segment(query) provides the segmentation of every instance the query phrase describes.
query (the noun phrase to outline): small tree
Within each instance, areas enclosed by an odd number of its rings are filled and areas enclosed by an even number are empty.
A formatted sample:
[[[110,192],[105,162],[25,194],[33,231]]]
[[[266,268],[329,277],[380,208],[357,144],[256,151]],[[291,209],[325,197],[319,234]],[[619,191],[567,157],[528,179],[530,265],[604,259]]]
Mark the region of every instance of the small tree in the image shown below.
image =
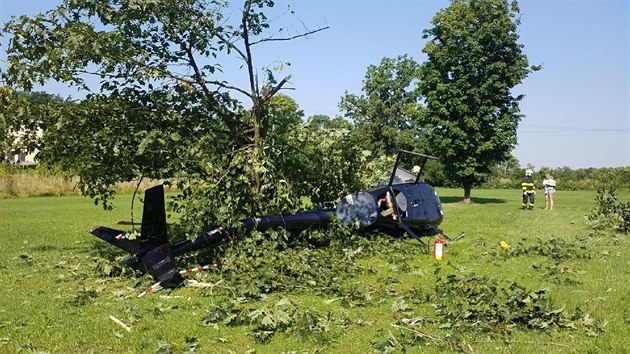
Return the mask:
[[[453,0],[449,7],[439,12],[432,20],[433,27],[424,31],[424,38],[430,39],[424,49],[429,59],[422,65],[419,88],[426,98],[427,108],[426,127],[429,134],[431,151],[442,160],[447,177],[458,182],[464,189],[464,200],[470,201],[472,187],[487,178],[493,166],[508,159],[516,143],[516,131],[521,117],[518,103],[523,97],[511,95],[511,89],[522,81],[536,67],[528,68],[528,62],[518,41],[519,10],[516,0],[510,3],[505,0]]]
[[[276,125],[270,101],[287,83],[290,78],[276,79],[274,70],[265,68],[259,74],[254,64],[252,48],[271,41],[295,39],[320,31],[327,27],[279,37],[284,31],[270,32],[270,22],[265,14],[275,3],[270,0],[244,0],[238,23],[230,26],[224,15],[228,2],[206,0],[166,0],[146,1],[124,0],[65,0],[55,9],[37,16],[14,19],[5,25],[4,32],[11,35],[5,79],[12,86],[30,89],[35,84],[55,80],[73,85],[88,93],[85,99],[63,108],[54,128],[49,131],[47,157],[80,177],[80,190],[98,200],[107,201],[113,192],[111,186],[116,182],[144,178],[165,178],[179,180],[186,199],[199,195],[206,201],[189,204],[207,208],[214,199],[219,208],[228,203],[231,209],[251,211],[265,207],[266,194],[279,179],[268,148],[276,133],[282,133]],[[241,61],[248,79],[246,87],[238,87],[220,79],[222,62],[231,58]],[[237,93],[249,99],[250,109],[234,98]],[[96,90],[89,76],[99,80]]]

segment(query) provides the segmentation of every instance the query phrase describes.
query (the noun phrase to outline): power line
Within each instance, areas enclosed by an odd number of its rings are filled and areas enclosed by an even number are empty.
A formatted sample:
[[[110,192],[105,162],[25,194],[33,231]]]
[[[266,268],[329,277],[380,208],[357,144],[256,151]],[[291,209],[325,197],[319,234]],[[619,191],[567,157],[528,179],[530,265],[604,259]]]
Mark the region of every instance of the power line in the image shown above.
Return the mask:
[[[620,133],[624,134],[628,134],[629,131],[628,128],[592,128],[570,127],[565,127],[543,126],[529,125],[523,129],[519,129],[518,134],[533,134],[556,135],[565,135],[598,133],[609,134],[616,134]]]

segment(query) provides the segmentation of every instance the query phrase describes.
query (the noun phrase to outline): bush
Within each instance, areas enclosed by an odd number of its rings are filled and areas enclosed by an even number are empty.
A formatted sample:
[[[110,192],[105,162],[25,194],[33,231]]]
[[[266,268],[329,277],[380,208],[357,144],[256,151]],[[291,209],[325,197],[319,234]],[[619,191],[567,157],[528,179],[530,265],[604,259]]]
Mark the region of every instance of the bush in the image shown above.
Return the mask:
[[[614,187],[600,188],[595,199],[597,204],[590,214],[587,218],[587,222],[589,226],[595,229],[603,229],[610,228],[623,233],[630,234],[630,201],[623,203],[618,201],[616,196]]]

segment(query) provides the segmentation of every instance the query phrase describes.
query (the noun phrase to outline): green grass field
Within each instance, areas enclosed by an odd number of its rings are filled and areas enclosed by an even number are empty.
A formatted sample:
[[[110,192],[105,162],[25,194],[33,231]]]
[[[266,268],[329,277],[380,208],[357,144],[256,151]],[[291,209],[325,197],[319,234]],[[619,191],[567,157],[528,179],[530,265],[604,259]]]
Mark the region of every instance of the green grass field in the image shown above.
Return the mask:
[[[383,253],[357,259],[358,275],[343,284],[360,289],[342,299],[308,290],[267,295],[258,302],[279,310],[278,298],[289,300],[301,317],[299,330],[280,331],[264,343],[256,339],[256,326],[251,324],[229,325],[225,322],[204,320],[230,296],[229,283],[221,283],[221,274],[195,274],[188,279],[213,280],[214,287],[201,288],[190,286],[164,290],[139,298],[138,294],[151,282],[150,278],[125,271],[114,277],[107,276],[110,263],[102,261],[121,254],[88,233],[96,225],[113,226],[115,220],[129,220],[130,194],[117,197],[114,211],[106,212],[86,198],[76,196],[58,197],[0,199],[0,352],[96,353],[107,352],[160,352],[243,353],[320,352],[361,353],[380,351],[441,353],[458,349],[448,343],[457,339],[460,351],[480,353],[496,352],[517,353],[630,353],[627,336],[630,331],[630,259],[628,235],[589,229],[584,220],[594,206],[595,192],[557,192],[554,211],[545,211],[541,194],[534,211],[521,211],[519,190],[473,190],[473,204],[460,203],[462,190],[438,189],[445,209],[445,219],[441,226],[449,236],[465,231],[466,237],[447,246],[444,261],[436,261],[421,252],[422,248],[412,239],[392,239],[382,244]],[[508,289],[512,282],[531,292],[543,289],[552,307],[549,322],[560,312],[576,328],[552,327],[547,330],[517,325],[508,336],[492,335],[482,330],[462,331],[459,339],[452,337],[454,329],[436,321],[436,281],[440,274],[453,274],[460,280],[475,276],[495,282],[500,289]],[[464,290],[472,303],[482,295],[472,288],[460,289],[458,284],[443,283],[455,292]],[[492,322],[491,317],[468,325],[471,329]],[[500,240],[513,245],[509,251],[500,248]],[[630,193],[619,194],[619,200],[627,201]],[[141,215],[141,205],[136,205],[136,218]],[[129,329],[114,321],[110,316],[122,321]],[[411,318],[415,319],[413,326],[404,326]],[[446,292],[438,301],[449,299]],[[488,284],[476,282],[481,289]]]

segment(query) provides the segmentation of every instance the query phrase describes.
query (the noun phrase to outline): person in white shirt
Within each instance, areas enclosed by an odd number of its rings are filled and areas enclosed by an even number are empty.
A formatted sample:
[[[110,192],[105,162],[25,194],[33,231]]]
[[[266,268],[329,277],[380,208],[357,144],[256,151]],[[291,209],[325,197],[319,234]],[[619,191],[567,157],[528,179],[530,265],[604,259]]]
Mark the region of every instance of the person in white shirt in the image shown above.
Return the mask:
[[[546,203],[545,210],[552,210],[553,208],[553,195],[555,194],[556,182],[553,176],[549,174],[546,174],[544,179],[543,182],[545,202]]]

